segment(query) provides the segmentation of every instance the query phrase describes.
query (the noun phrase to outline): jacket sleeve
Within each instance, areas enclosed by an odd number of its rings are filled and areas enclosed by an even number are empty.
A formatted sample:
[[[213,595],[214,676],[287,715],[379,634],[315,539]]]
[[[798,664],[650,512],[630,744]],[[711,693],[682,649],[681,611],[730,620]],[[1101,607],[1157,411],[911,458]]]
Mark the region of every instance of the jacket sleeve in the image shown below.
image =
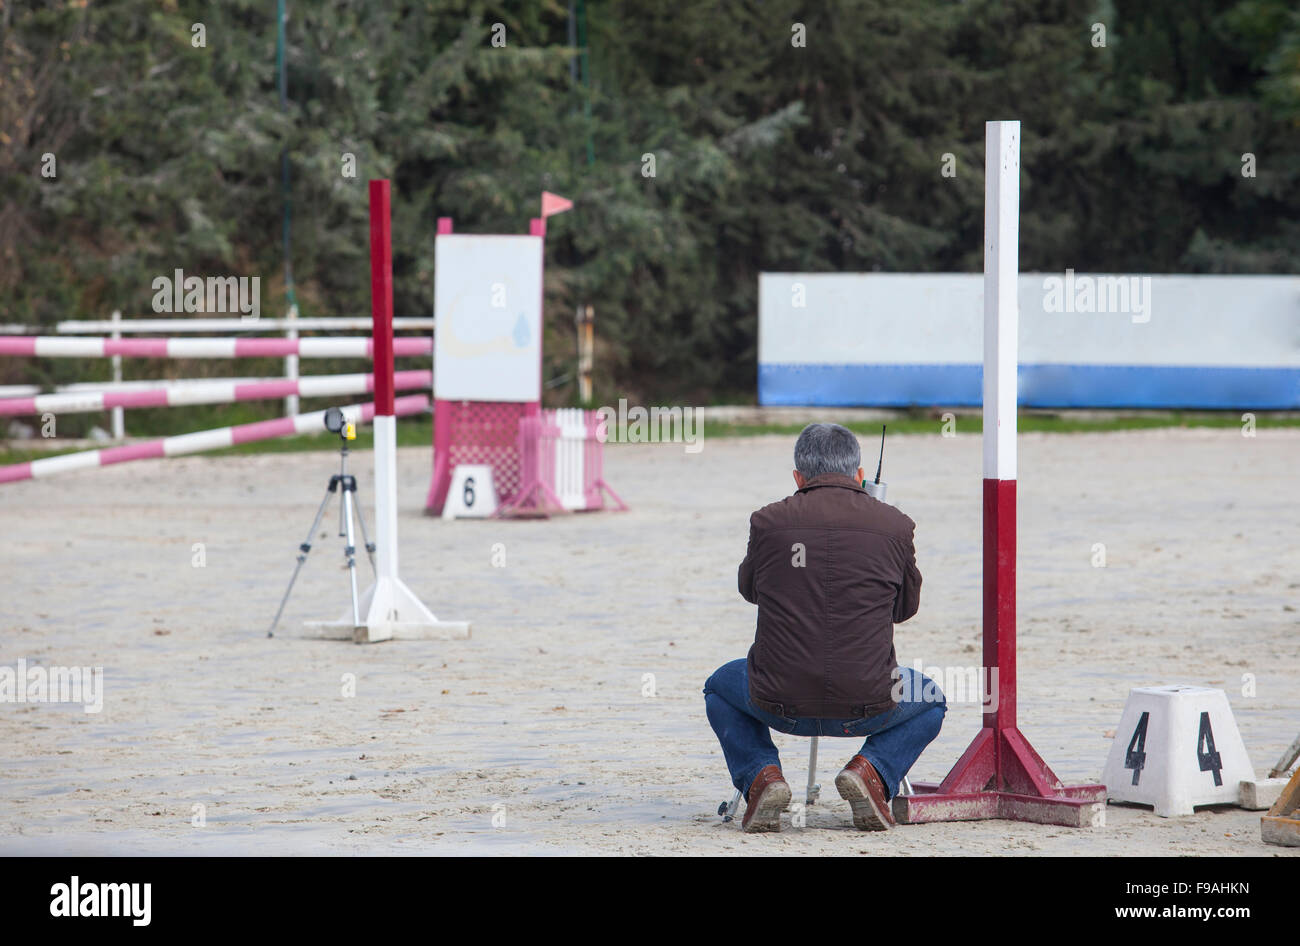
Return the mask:
[[[903,580],[895,599],[893,613],[893,623],[901,623],[912,617],[919,608],[920,593],[922,577],[916,564],[913,527],[912,533],[908,537],[906,543],[906,559],[904,565]]]
[[[755,577],[754,556],[756,549],[756,540],[754,519],[751,515],[748,544],[746,555],[738,568],[738,588],[741,595],[749,603],[757,604],[757,597],[754,582]]]

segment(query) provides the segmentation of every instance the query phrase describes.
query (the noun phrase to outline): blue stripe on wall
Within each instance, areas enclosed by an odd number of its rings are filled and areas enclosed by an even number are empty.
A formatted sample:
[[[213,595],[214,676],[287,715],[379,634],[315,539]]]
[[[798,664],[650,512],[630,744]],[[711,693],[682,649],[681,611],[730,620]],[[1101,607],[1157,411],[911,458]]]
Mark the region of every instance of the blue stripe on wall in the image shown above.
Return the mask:
[[[1018,372],[1019,404],[1028,407],[1240,409],[1300,409],[1300,368],[1079,365],[1021,365]],[[910,405],[979,406],[982,398],[982,365],[894,365],[770,364],[759,364],[758,379],[759,404],[766,406],[905,406]]]

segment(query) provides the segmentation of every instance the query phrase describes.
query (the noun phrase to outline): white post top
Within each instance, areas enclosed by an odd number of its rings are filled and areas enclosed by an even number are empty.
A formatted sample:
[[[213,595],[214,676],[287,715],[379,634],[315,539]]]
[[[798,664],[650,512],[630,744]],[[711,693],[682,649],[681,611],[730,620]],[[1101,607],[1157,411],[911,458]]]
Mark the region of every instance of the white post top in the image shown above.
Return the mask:
[[[995,121],[986,124],[985,242],[983,405],[983,478],[1014,481],[1016,476],[1018,329],[1018,306],[1017,302],[1020,121]]]

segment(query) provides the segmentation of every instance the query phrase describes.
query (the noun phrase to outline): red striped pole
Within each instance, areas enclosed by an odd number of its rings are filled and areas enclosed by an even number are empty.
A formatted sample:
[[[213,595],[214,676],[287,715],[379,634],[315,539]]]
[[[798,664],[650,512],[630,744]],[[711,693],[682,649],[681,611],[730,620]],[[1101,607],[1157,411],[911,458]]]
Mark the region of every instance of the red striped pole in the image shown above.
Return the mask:
[[[390,217],[390,181],[373,179],[369,185],[375,403],[373,459],[374,469],[376,576],[374,584],[367,590],[360,603],[361,625],[349,614],[332,626],[352,629],[354,642],[362,643],[401,638],[468,638],[470,630],[468,622],[441,622],[399,577],[397,528],[396,425],[393,415],[392,264]]]
[[[983,545],[983,625],[985,674],[997,673],[998,702],[984,714],[984,724],[999,732],[1016,729],[1016,504],[1018,392],[1018,324],[1019,122],[988,123],[986,145],[985,249],[983,403]],[[994,741],[994,764],[1001,782],[1003,775],[1002,740]]]
[[[371,180],[369,184],[372,304],[373,325],[372,329],[376,410],[379,415],[391,415],[393,402],[392,374],[393,370],[393,347],[392,324],[393,302],[391,225],[391,193],[389,180]]]

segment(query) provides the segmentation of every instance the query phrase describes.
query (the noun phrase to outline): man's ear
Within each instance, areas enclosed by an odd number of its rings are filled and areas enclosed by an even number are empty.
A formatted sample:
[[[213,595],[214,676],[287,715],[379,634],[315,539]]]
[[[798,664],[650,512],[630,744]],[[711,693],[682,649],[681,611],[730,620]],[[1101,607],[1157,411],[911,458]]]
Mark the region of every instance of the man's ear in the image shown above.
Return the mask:
[[[793,476],[797,489],[803,489],[806,483],[806,480],[798,470],[793,470]]]

